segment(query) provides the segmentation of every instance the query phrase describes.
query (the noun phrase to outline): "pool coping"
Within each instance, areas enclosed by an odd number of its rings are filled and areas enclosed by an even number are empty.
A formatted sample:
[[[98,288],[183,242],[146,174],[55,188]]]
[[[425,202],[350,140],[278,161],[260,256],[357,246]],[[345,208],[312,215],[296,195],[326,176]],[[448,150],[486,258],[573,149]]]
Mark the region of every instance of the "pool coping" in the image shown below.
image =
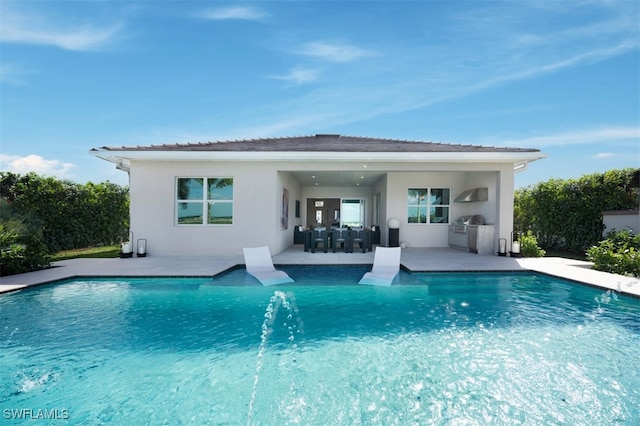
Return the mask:
[[[407,248],[402,250],[401,265],[410,272],[499,272],[532,271],[562,278],[575,282],[640,298],[640,279],[593,270],[589,262],[555,257],[533,258],[517,258],[494,256],[485,256],[449,248]],[[55,262],[52,268],[0,278],[0,293],[12,292],[25,288],[79,277],[211,277],[231,268],[244,265],[244,258],[239,256],[157,256],[150,255],[142,258],[76,259]],[[274,265],[372,265],[374,253],[307,253],[297,246],[293,246],[273,257]]]

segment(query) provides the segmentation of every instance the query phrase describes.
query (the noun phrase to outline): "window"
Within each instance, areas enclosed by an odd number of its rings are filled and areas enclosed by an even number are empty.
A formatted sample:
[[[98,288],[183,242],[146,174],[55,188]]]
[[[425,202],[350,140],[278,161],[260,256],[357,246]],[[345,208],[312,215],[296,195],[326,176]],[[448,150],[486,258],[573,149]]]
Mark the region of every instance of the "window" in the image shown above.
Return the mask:
[[[450,190],[442,188],[410,188],[408,191],[407,203],[408,207],[408,223],[414,224],[441,223],[447,224],[449,221],[450,197]]]
[[[221,225],[233,223],[233,178],[177,178],[177,225]]]
[[[342,199],[341,202],[340,214],[341,218],[341,226],[346,227],[364,227],[364,200],[360,199]]]

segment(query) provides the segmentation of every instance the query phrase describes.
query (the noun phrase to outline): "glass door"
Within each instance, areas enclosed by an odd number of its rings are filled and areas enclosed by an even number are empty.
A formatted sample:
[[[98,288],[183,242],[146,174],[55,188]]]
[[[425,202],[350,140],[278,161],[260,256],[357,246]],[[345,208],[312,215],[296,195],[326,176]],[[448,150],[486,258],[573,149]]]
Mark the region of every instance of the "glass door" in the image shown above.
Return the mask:
[[[340,199],[336,198],[335,199],[329,198],[309,198],[307,201],[307,226],[324,227],[335,227],[339,226],[340,210]]]
[[[344,199],[341,199],[340,216],[342,227],[364,227],[364,214],[365,210],[364,207],[365,199]]]

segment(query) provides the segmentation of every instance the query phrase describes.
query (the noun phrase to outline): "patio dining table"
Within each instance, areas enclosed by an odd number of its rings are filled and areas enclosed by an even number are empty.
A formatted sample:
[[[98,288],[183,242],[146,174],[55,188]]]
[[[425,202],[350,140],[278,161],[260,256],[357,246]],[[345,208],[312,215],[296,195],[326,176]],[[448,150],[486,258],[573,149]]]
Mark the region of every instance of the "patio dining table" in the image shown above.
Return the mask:
[[[363,253],[373,250],[373,232],[369,229],[332,228],[326,230],[326,245],[324,248],[323,246],[325,254],[330,248],[335,252],[337,248],[336,244],[335,231],[350,230],[347,234],[347,240],[343,243],[345,252],[353,252],[354,244],[356,238],[358,239]],[[308,229],[304,231],[304,252],[315,252],[314,230]],[[354,239],[354,230],[356,237]]]

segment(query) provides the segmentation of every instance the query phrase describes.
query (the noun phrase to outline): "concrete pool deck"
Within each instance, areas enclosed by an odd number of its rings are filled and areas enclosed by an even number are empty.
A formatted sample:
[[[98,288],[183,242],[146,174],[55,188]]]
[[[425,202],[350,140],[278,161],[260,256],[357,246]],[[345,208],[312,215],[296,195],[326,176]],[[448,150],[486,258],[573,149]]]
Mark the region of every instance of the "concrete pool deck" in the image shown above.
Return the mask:
[[[494,256],[484,256],[449,248],[407,248],[402,250],[401,263],[405,268],[413,272],[466,272],[489,271],[535,271],[606,289],[612,290],[635,297],[640,297],[640,279],[592,270],[589,262],[554,257],[536,258],[517,258]],[[179,276],[183,277],[196,276],[212,276],[238,265],[245,265],[243,256],[150,256],[141,258],[77,259],[54,262],[52,268],[0,278],[0,293],[14,291],[27,287],[75,277],[89,277]],[[342,253],[304,252],[301,246],[295,245],[272,257],[275,265],[294,264],[298,265],[369,264],[373,262],[374,253]]]

